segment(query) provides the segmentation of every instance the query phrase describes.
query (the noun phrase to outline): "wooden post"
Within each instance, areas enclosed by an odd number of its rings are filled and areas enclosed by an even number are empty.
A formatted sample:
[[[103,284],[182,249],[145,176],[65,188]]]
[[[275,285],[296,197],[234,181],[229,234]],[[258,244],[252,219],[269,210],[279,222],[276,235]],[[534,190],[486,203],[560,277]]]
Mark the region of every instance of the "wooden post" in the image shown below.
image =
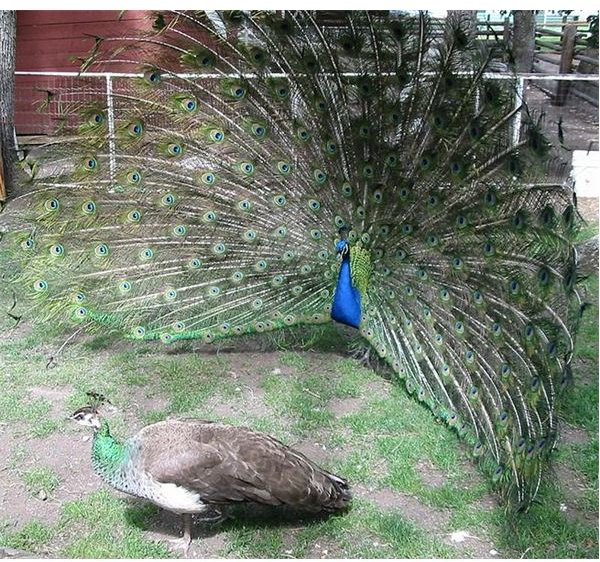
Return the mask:
[[[567,74],[571,73],[575,47],[575,42],[577,31],[577,25],[569,24],[564,27],[561,44],[562,47],[559,71],[560,74]],[[561,106],[565,104],[570,87],[570,83],[564,79],[558,82],[555,96],[553,101],[553,105]]]
[[[7,197],[6,191],[6,187],[4,179],[4,167],[2,155],[1,146],[0,147],[0,203],[5,202]]]
[[[503,41],[506,46],[510,45],[510,28],[509,17],[505,17],[504,19],[503,36]]]

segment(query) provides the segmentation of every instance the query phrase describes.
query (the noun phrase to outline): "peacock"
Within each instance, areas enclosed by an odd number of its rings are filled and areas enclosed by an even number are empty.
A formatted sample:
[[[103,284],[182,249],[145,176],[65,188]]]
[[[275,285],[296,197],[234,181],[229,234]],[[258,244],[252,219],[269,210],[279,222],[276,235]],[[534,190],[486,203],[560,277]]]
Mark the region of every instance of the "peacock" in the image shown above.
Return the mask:
[[[91,458],[94,470],[102,479],[115,488],[128,494],[147,499],[165,509],[183,515],[184,535],[180,544],[187,555],[192,539],[192,514],[200,514],[203,521],[218,522],[224,518],[219,509],[229,504],[252,502],[274,506],[286,505],[316,513],[321,512],[330,513],[347,510],[352,497],[348,484],[344,479],[324,471],[303,455],[270,436],[245,428],[192,419],[170,419],[146,426],[124,443],[120,443],[111,435],[108,423],[100,417],[97,406],[86,406],[71,414],[71,420],[94,429]]]
[[[56,136],[37,159],[27,158],[22,188],[5,212],[26,226],[5,237],[15,261],[15,282],[31,297],[29,315],[40,321],[66,324],[140,340],[217,342],[221,339],[331,322],[350,327],[391,370],[395,380],[461,438],[511,510],[527,509],[539,489],[543,469],[557,437],[557,403],[572,379],[571,364],[578,315],[574,241],[579,223],[568,166],[544,134],[543,116],[532,113],[517,93],[515,74],[490,72],[511,64],[503,46],[479,42],[466,21],[453,14],[442,25],[423,12],[336,12],[334,19],[309,11],[153,12],[151,29],[137,37],[99,39],[82,68],[106,71],[133,64],[139,71],[114,81],[109,99],[90,86],[54,92],[50,103],[60,118]]]

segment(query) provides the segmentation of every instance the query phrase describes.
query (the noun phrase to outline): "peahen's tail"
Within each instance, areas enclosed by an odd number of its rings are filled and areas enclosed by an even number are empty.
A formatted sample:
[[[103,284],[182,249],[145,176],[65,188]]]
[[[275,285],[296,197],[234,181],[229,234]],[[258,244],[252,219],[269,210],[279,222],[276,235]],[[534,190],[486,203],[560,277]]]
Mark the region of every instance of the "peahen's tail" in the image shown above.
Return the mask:
[[[494,80],[486,74],[503,51],[482,47],[460,21],[451,20],[439,31],[425,15],[343,12],[335,26],[320,22],[318,13],[221,13],[182,12],[156,15],[152,32],[139,38],[99,43],[88,66],[110,70],[112,64],[136,63],[138,77],[115,80],[109,101],[89,90],[57,93],[53,99],[64,116],[59,137],[40,161],[28,162],[32,179],[11,205],[16,214],[26,207],[29,226],[17,234],[13,254],[21,264],[18,281],[33,298],[31,314],[43,321],[82,323],[100,330],[117,330],[128,337],[173,341],[190,337],[209,341],[306,323],[328,322],[333,317],[360,326],[360,332],[390,365],[406,389],[469,443],[474,455],[515,506],[528,505],[538,489],[542,465],[556,437],[556,398],[569,383],[575,313],[569,306],[576,279],[573,245],[577,222],[565,165],[557,159],[538,122],[521,103],[509,74]]]

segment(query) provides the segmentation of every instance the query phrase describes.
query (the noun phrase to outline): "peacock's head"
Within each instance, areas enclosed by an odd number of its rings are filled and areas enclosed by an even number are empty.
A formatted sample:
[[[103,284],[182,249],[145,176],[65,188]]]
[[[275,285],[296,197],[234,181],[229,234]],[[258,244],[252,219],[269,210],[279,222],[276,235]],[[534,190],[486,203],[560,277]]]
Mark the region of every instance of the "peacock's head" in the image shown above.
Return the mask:
[[[86,406],[79,409],[72,414],[69,419],[70,419],[82,425],[93,428],[95,432],[99,430],[102,425],[100,416],[96,408],[90,406]]]
[[[349,245],[347,241],[345,240],[340,240],[336,245],[336,254],[342,258],[343,259],[349,252]]]

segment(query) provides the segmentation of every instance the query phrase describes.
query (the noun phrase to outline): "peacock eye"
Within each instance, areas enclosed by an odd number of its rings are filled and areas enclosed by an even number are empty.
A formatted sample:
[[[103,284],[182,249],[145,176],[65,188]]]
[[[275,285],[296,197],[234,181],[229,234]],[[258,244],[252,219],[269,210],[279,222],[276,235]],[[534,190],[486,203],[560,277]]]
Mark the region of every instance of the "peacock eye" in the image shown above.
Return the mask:
[[[32,250],[35,246],[35,241],[31,238],[27,238],[29,239],[24,240],[21,244],[22,247],[27,250]]]
[[[289,163],[281,161],[277,163],[277,167],[278,171],[284,175],[288,175],[291,171],[291,166]]]
[[[89,202],[85,202],[82,206],[82,209],[83,213],[87,215],[91,215],[95,213],[96,209],[96,204],[92,201],[87,201]]]
[[[208,173],[204,173],[201,177],[201,180],[204,184],[209,185],[211,185],[215,183],[215,179],[216,179],[214,174],[210,172],[206,172]]]
[[[128,220],[135,223],[139,222],[141,219],[141,214],[139,211],[135,210],[134,211],[130,211],[127,216]]]
[[[170,143],[168,146],[168,154],[172,156],[178,156],[182,154],[183,152],[183,148],[180,144],[176,143]]]
[[[158,85],[161,81],[161,76],[159,72],[155,70],[150,70],[144,73],[144,80],[149,84],[153,86],[154,86]]]
[[[154,253],[152,249],[148,248],[140,252],[140,258],[145,261],[150,260],[154,257]]]
[[[47,291],[48,287],[48,283],[44,280],[38,280],[34,282],[33,286],[35,291],[38,292],[43,292]]]
[[[162,197],[161,202],[163,205],[168,206],[172,206],[176,203],[176,199],[174,195],[172,194],[167,194]]]
[[[187,227],[183,225],[179,225],[175,227],[174,226],[173,232],[175,235],[181,237],[186,235],[187,233]]]
[[[316,182],[320,185],[325,182],[327,178],[327,174],[322,170],[316,169],[313,173],[313,177],[314,177]]]
[[[95,255],[98,257],[105,257],[109,255],[109,248],[107,244],[102,243],[102,244],[97,245],[94,250]]]
[[[254,165],[249,162],[245,162],[241,164],[241,171],[247,175],[251,175],[254,171]]]
[[[225,139],[225,135],[223,131],[219,129],[212,129],[210,132],[210,139],[214,142],[218,144],[222,143]]]
[[[257,124],[252,124],[251,128],[253,135],[259,139],[265,138],[266,134],[266,129],[263,125]]]
[[[55,244],[50,247],[50,254],[55,257],[63,256],[64,252],[64,247],[60,244]]]
[[[305,129],[299,129],[297,133],[298,136],[301,141],[307,141],[310,137],[310,133]]]
[[[121,293],[128,293],[131,291],[132,287],[131,283],[128,281],[122,281],[119,285],[119,289]]]

